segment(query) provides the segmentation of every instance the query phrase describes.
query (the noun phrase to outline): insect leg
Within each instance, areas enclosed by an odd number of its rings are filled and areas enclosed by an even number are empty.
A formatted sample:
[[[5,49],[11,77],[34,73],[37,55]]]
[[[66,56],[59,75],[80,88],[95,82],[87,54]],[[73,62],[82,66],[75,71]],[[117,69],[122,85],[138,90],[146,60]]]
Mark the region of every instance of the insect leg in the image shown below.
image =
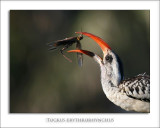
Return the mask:
[[[72,60],[65,56],[63,52],[65,50],[70,46],[72,45],[67,45],[69,44],[65,45],[65,47],[63,47],[60,51],[64,58],[68,60],[70,62],[72,62]]]

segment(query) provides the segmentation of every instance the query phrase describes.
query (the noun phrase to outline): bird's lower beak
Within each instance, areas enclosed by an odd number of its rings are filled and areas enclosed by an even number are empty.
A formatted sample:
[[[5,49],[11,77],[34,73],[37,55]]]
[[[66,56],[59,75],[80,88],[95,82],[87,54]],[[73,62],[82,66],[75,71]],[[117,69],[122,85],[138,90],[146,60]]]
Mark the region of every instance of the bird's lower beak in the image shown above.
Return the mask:
[[[85,35],[92,39],[99,45],[102,50],[104,55],[105,55],[108,49],[111,49],[109,45],[99,37],[96,36],[90,33],[84,32],[76,32],[76,33]],[[95,53],[85,50],[71,50],[67,52],[77,52],[85,54],[93,58],[100,64],[102,63],[102,58],[95,54]]]
[[[66,52],[76,52],[85,54],[91,57],[97,62],[100,64],[102,64],[102,58],[100,57],[96,54],[92,52],[85,50],[70,50]]]

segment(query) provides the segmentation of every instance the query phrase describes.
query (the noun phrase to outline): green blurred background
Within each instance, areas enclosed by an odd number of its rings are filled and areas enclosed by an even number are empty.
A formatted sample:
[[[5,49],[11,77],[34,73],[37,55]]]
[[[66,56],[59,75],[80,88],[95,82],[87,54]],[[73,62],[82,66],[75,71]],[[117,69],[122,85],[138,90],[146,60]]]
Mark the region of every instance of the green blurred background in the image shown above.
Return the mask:
[[[127,112],[118,107],[107,99],[102,89],[100,81],[100,72],[99,65],[87,56],[84,56],[83,66],[79,67],[77,63],[77,57],[75,53],[69,53],[65,52],[66,56],[72,59],[72,63],[68,62],[60,53],[58,50],[49,53],[47,43],[49,42],[63,39],[67,37],[76,36],[74,32],[82,30],[96,35],[105,40],[120,57],[123,63],[124,69],[124,74],[125,78],[131,77],[144,72],[150,75],[150,14],[149,10],[55,10],[51,11],[45,10],[42,11],[38,10],[11,10],[10,13],[10,109],[10,113],[127,113]],[[102,56],[102,51],[95,42],[87,37],[85,37],[81,42],[82,48],[96,53]],[[68,49],[75,49],[75,44]]]

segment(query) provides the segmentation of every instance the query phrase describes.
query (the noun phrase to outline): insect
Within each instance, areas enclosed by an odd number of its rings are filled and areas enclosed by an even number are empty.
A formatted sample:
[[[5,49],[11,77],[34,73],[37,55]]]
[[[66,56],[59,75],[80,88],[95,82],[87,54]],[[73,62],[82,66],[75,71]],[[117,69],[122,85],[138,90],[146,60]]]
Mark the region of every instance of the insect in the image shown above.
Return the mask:
[[[66,59],[70,62],[72,62],[72,60],[65,56],[63,52],[65,50],[69,47],[73,45],[72,44],[76,43],[76,49],[81,49],[81,45],[80,41],[81,39],[82,41],[83,37],[82,35],[78,35],[78,36],[66,38],[64,39],[55,41],[48,44],[51,48],[47,49],[50,50],[52,50],[59,49],[59,47],[64,46],[64,47],[60,49],[60,51],[61,53],[64,57]],[[82,66],[83,60],[83,54],[81,53],[77,53],[78,62],[79,66]]]

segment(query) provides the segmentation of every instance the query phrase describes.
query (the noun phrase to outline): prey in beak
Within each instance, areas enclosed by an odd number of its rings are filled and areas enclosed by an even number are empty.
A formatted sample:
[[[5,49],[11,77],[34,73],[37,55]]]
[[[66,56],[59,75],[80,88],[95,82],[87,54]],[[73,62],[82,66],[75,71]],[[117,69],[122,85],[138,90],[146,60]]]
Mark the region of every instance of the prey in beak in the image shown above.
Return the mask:
[[[97,62],[101,65],[101,64],[105,63],[103,61],[105,55],[106,57],[106,55],[111,49],[111,47],[104,41],[99,37],[94,35],[90,33],[84,32],[77,32],[75,33],[87,36],[92,39],[99,45],[102,50],[104,55],[103,58],[103,60],[101,57],[94,53],[90,51],[84,50],[71,50],[67,52],[74,52],[81,53],[87,55],[91,57]]]

